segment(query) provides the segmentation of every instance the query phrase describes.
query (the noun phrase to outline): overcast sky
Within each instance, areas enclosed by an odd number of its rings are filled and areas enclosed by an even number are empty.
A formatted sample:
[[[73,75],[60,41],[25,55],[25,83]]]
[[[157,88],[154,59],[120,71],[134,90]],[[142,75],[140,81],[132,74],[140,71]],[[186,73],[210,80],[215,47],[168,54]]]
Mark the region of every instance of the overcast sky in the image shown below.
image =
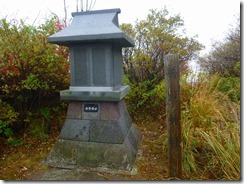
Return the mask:
[[[95,4],[92,10],[116,8],[120,8],[121,12],[119,15],[119,23],[135,23],[136,19],[143,20],[149,12],[149,9],[160,9],[166,6],[170,13],[170,15],[180,14],[185,23],[186,32],[188,36],[198,35],[198,41],[206,46],[206,49],[201,53],[205,53],[211,49],[211,45],[214,40],[219,40],[223,39],[226,33],[231,28],[230,25],[234,23],[235,17],[240,11],[240,1],[236,0],[206,0],[202,1],[196,0],[152,0],[148,1],[136,0],[93,0]],[[48,18],[52,12],[56,14],[60,17],[64,17],[64,0],[0,0],[0,18],[9,17],[7,18],[24,19],[29,23],[33,23],[35,19],[37,19],[36,23],[40,22],[44,18]],[[68,15],[76,11],[76,7],[77,1],[80,3],[82,0],[66,0]],[[93,1],[89,0],[89,4]],[[83,0],[85,2],[88,0]]]

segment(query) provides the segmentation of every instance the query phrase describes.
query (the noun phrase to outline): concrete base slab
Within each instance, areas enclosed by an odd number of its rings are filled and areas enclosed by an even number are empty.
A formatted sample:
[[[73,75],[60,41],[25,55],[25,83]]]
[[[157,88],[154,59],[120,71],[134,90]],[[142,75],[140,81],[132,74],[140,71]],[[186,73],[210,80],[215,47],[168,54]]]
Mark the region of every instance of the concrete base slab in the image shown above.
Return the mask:
[[[90,172],[86,170],[77,170],[59,169],[54,169],[50,171],[45,173],[41,180],[47,180],[51,181],[55,180],[62,180],[64,181],[71,180],[71,181],[75,180],[92,181],[90,180],[97,181],[101,181],[106,179],[101,175],[95,172]]]
[[[126,176],[136,175],[137,173],[136,169],[130,172],[111,170],[106,169],[108,168],[98,168],[82,167],[78,167],[80,168],[70,169],[54,168],[50,168],[44,173],[40,176],[34,179],[34,180],[43,181],[105,181],[103,180],[118,181],[127,180]]]

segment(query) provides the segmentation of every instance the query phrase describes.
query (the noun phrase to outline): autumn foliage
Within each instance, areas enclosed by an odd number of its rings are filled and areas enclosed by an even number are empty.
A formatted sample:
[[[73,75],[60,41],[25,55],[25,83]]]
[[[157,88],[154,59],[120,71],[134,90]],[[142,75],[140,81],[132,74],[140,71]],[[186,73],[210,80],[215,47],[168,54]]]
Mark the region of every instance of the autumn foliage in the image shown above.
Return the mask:
[[[28,25],[21,21],[11,20],[9,21],[5,19],[0,20],[0,99],[6,103],[11,104],[19,116],[15,117],[21,125],[19,128],[23,128],[27,118],[27,114],[30,110],[41,108],[45,98],[49,98],[56,94],[57,95],[59,91],[68,87],[69,83],[69,73],[68,50],[67,48],[48,43],[47,40],[48,36],[60,30],[64,27],[61,21],[56,18],[51,18],[44,23],[36,27],[32,25]],[[4,120],[0,118],[0,124],[8,120]]]

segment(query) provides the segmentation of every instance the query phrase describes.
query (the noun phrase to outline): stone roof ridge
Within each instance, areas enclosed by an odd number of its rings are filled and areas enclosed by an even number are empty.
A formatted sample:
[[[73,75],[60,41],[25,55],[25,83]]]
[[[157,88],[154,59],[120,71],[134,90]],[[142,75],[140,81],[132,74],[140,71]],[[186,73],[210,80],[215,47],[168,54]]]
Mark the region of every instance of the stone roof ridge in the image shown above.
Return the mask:
[[[77,12],[73,12],[72,15],[73,17],[77,15],[85,15],[94,14],[109,13],[113,12],[120,13],[121,13],[121,10],[118,8],[114,8],[116,9],[107,9],[101,10],[87,11]]]
[[[123,46],[134,46],[134,41],[125,34],[119,27],[118,18],[118,14],[122,11],[119,8],[115,9],[110,9],[90,11],[80,12],[76,12],[72,13],[73,19],[70,25],[59,32],[52,35],[47,39],[51,43],[55,43],[61,45],[69,45],[73,43],[82,43],[101,42],[103,41],[117,43]]]

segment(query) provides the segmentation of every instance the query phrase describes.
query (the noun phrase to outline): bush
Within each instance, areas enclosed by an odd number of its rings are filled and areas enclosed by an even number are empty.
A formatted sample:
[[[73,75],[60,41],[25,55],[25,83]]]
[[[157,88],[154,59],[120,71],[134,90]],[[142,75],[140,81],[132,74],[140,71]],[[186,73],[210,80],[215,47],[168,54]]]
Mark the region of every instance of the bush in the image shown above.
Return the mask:
[[[135,42],[135,46],[132,48],[125,48],[122,50],[123,56],[123,70],[129,81],[134,84],[139,83],[143,83],[149,81],[153,84],[156,85],[160,84],[164,78],[164,56],[170,53],[179,53],[179,58],[180,68],[183,73],[188,68],[186,65],[187,61],[194,58],[199,51],[203,49],[203,45],[200,44],[196,39],[196,37],[187,37],[185,33],[182,29],[184,29],[184,22],[180,15],[175,15],[171,16],[168,10],[165,7],[160,10],[150,10],[145,20],[137,21],[133,27],[131,24],[123,24],[120,26],[123,31],[133,38]]]
[[[166,109],[165,108],[165,97],[166,99],[165,86],[164,81],[154,87],[152,87],[153,83],[153,81],[146,81],[136,84],[134,84],[130,83],[125,77],[125,83],[129,85],[131,89],[129,93],[125,98],[125,99],[127,103],[127,108],[130,114],[136,122],[141,123],[149,121],[162,120],[165,116]]]
[[[48,36],[63,28],[61,21],[56,18],[52,18],[41,25],[37,27],[27,25],[22,21],[18,22],[13,20],[9,22],[5,19],[0,20],[0,95],[4,97],[5,100],[14,107],[19,114],[19,122],[26,122],[28,112],[30,111],[37,110],[42,107],[45,102],[53,98],[59,91],[68,87],[69,83],[69,73],[68,50],[67,48],[48,43],[47,40]]]
[[[236,16],[235,26],[234,23],[230,28],[222,42],[216,42],[212,45],[212,49],[211,50],[208,54],[203,57],[202,56],[199,60],[199,64],[200,64],[202,69],[203,69],[212,75],[217,73],[223,76],[239,77],[240,79],[241,74],[240,76],[241,68],[240,70],[241,52],[241,37],[240,14]]]
[[[232,102],[240,103],[240,78],[234,77],[221,77],[218,85],[218,90],[222,92],[227,95]]]
[[[18,114],[10,105],[5,102],[2,101],[2,99],[0,99],[0,108],[1,106],[0,113],[0,136],[7,144],[14,145],[20,145],[18,144],[22,143],[13,137],[13,132],[11,128],[17,120],[18,118]]]

